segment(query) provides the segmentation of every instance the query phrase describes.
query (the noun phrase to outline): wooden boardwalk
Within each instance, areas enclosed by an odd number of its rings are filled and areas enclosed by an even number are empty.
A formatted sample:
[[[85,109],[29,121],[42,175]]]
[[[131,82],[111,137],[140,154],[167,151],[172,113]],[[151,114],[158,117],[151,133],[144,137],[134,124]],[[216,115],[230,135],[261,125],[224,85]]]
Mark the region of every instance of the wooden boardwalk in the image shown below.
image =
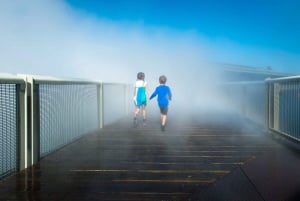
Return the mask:
[[[43,158],[38,165],[0,182],[0,200],[11,201],[19,200],[50,201],[92,201],[96,200],[113,201],[149,201],[204,200],[201,196],[201,192],[205,192],[213,186],[252,161],[267,153],[271,153],[282,146],[277,142],[257,128],[253,129],[242,121],[231,117],[216,121],[210,120],[203,116],[202,118],[194,117],[190,120],[186,118],[179,119],[169,117],[165,133],[160,130],[159,120],[155,117],[149,119],[145,127],[140,124],[137,128],[133,128],[131,118],[126,118],[99,131],[89,134],[73,143]],[[263,194],[252,185],[251,196],[244,195],[246,200],[266,200]]]

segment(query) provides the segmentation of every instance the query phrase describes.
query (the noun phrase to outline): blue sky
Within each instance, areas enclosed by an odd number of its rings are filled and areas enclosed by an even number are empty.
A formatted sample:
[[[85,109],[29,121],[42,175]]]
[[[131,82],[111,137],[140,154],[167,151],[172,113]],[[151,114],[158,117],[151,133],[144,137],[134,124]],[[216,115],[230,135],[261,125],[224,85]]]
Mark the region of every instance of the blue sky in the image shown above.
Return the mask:
[[[165,73],[175,80],[182,79],[182,74],[189,80],[189,75],[201,75],[206,78],[213,65],[222,63],[247,66],[264,69],[271,67],[274,71],[300,74],[300,4],[298,0],[210,0],[204,1],[198,0],[130,0],[126,1],[114,0],[46,0],[41,1],[31,0],[13,0],[9,1],[0,1],[0,68],[3,73],[35,74],[68,77],[74,77],[112,81],[133,81],[137,71],[144,71],[148,79],[156,82],[158,76]]]
[[[292,65],[288,62],[284,68],[282,63],[275,67],[275,69],[296,72],[300,70],[299,61],[294,58],[300,56],[300,2],[296,0],[213,0],[206,1],[196,0],[135,0],[122,1],[120,0],[104,0],[100,1],[92,0],[83,1],[79,0],[67,0],[68,4],[77,10],[82,11],[97,18],[110,20],[119,24],[131,26],[135,24],[150,32],[155,28],[171,30],[170,34],[178,34],[188,32],[194,32],[196,36],[204,38],[214,44],[218,41],[227,41],[241,47],[257,49],[260,53],[261,49],[271,52],[277,52],[276,57],[280,54],[282,57],[291,55],[293,61],[298,62]],[[255,66],[255,62],[250,62],[244,61],[235,64]],[[231,52],[239,58],[239,52]],[[289,57],[281,59],[289,61]],[[272,66],[273,62],[265,66]],[[265,57],[271,57],[270,53]]]
[[[299,40],[300,30],[300,15],[299,13],[300,5],[299,1],[294,0],[289,0],[285,1],[281,0],[247,0],[243,1],[237,0],[212,0],[208,1],[194,0],[174,0],[170,1],[154,0],[131,0],[127,1],[117,0],[106,0],[102,1],[92,0],[83,1],[79,0],[66,0],[70,5],[79,10],[85,11],[100,18],[105,18],[122,23],[122,22],[141,23],[146,27],[165,27],[179,31],[195,30],[211,39],[218,37],[223,37],[244,44],[251,44],[268,47],[282,49],[296,53],[300,52]]]

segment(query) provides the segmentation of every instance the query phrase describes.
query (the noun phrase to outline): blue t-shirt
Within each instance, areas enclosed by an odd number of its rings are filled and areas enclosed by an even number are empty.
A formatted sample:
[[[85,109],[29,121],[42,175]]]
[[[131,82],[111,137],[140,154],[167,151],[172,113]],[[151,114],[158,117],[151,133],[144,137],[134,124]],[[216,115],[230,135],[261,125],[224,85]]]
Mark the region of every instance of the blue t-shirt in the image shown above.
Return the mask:
[[[168,106],[169,102],[170,99],[171,101],[172,95],[171,91],[169,87],[163,84],[162,84],[158,86],[150,97],[150,99],[154,98],[157,94],[158,98],[157,96],[157,101],[159,106],[162,107]]]

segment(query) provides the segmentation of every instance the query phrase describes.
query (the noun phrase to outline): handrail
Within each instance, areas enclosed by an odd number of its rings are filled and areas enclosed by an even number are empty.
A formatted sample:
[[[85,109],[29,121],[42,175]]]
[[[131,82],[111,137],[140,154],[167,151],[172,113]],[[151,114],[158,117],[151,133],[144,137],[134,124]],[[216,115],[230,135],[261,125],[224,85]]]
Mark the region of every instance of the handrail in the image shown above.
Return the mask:
[[[36,84],[43,84],[47,83],[56,84],[92,84],[101,84],[102,82],[98,80],[79,79],[69,78],[52,77],[50,76],[32,75],[28,75],[18,74],[18,76],[28,77],[28,76],[32,78]]]
[[[288,73],[284,73],[273,71],[270,67],[270,69],[266,67],[267,68],[261,68],[248,66],[242,65],[230,64],[223,63],[219,64],[222,65],[226,71],[240,72],[244,72],[256,74],[266,74],[278,76],[291,76],[295,74]]]
[[[227,85],[235,85],[237,84],[241,85],[254,84],[263,84],[266,82],[262,81],[238,81],[234,82],[235,81],[231,82],[226,82],[220,83],[218,84]]]
[[[300,79],[300,75],[296,75],[298,76],[290,76],[286,77],[274,78],[268,78],[264,81],[267,82],[269,83],[270,82],[275,82],[286,81]]]
[[[18,77],[17,75],[2,73],[0,73],[0,83],[3,84],[10,84],[21,83],[21,84],[25,82],[23,78]]]

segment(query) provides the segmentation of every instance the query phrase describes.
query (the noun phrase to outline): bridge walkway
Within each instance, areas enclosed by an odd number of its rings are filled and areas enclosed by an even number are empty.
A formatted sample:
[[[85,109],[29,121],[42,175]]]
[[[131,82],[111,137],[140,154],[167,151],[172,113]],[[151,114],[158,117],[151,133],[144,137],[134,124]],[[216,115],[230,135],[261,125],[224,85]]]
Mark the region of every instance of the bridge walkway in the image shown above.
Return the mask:
[[[295,200],[300,199],[300,161],[298,145],[279,137],[275,137],[266,133],[260,128],[254,127],[248,122],[232,116],[218,118],[205,114],[201,117],[169,117],[165,133],[161,131],[158,117],[150,117],[145,127],[140,123],[137,127],[133,127],[131,118],[125,118],[98,131],[91,133],[69,145],[45,157],[35,166],[19,173],[0,182],[0,200],[11,201],[21,200],[50,201],[93,201],[99,200],[110,201],[114,200],[123,201],[135,201],[216,200],[270,201]]]

